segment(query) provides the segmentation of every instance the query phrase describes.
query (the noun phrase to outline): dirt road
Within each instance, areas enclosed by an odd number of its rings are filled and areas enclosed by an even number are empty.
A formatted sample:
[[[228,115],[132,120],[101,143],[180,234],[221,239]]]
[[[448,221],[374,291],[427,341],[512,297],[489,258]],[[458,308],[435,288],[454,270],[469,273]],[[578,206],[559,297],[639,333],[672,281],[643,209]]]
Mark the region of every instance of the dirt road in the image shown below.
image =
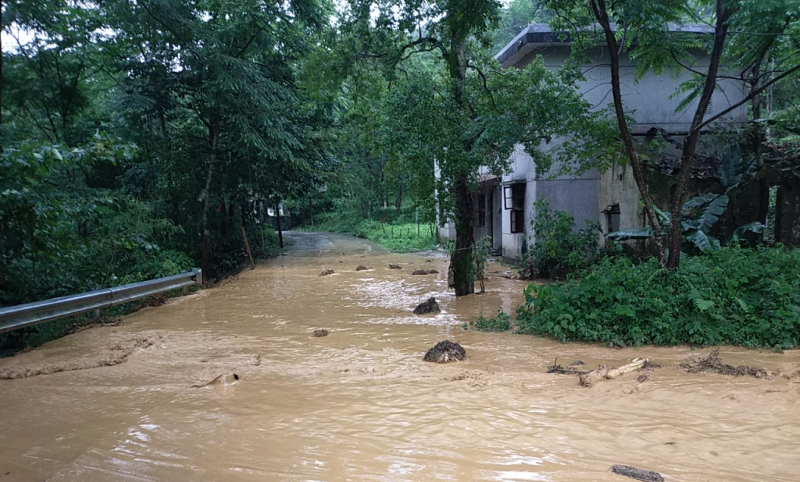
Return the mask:
[[[795,481],[800,470],[800,378],[792,378],[800,367],[800,352],[777,354],[722,347],[720,354],[727,363],[763,366],[776,375],[772,381],[685,373],[676,366],[694,352],[686,348],[611,349],[510,334],[486,334],[461,330],[460,325],[481,313],[513,312],[525,284],[500,277],[501,266],[490,266],[486,294],[455,299],[446,287],[447,262],[442,256],[391,255],[368,242],[337,235],[290,232],[291,252],[245,273],[226,284],[135,313],[117,327],[99,327],[60,339],[39,349],[0,362],[0,374],[28,377],[0,381],[0,481],[474,481],[631,481],[607,471],[612,464],[626,464],[658,471],[670,481]],[[644,355],[663,365],[643,384],[628,375],[584,389],[574,377],[544,373],[557,356],[561,365],[582,359],[590,368],[602,361],[616,366]],[[446,337],[464,344],[469,359],[444,366],[420,361],[427,348]],[[413,306],[432,295],[441,301],[442,314],[412,315]],[[438,269],[439,275],[410,276],[415,268]],[[313,339],[309,334],[320,327],[331,331],[327,337]],[[320,277],[319,272],[330,267],[336,274]],[[390,262],[402,265],[401,271],[387,268]],[[359,263],[373,269],[355,272]]]

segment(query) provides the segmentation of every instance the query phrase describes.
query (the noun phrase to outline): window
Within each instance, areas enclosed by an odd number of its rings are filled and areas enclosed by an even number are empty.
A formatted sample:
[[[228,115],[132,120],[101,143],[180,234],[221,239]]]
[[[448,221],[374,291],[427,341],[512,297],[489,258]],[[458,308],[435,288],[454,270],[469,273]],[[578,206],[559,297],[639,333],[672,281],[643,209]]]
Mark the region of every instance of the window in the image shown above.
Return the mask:
[[[510,215],[511,233],[520,233],[524,232],[524,215],[525,193],[526,183],[516,183],[510,185],[504,186],[504,208],[511,211]]]
[[[481,193],[477,195],[476,207],[475,218],[475,227],[481,227],[485,226],[486,218],[486,195]]]
[[[619,204],[615,203],[607,206],[602,212],[606,215],[606,234],[620,230],[620,209]]]

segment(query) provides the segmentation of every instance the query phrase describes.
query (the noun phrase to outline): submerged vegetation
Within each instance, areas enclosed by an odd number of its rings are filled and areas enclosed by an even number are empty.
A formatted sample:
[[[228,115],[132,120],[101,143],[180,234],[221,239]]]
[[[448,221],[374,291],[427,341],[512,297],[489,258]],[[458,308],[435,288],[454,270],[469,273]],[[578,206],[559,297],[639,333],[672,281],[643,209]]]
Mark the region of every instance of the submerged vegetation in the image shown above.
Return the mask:
[[[486,332],[501,332],[508,331],[511,327],[511,320],[510,316],[501,310],[498,310],[497,315],[496,315],[487,319],[481,312],[477,319],[464,324],[462,328]]]

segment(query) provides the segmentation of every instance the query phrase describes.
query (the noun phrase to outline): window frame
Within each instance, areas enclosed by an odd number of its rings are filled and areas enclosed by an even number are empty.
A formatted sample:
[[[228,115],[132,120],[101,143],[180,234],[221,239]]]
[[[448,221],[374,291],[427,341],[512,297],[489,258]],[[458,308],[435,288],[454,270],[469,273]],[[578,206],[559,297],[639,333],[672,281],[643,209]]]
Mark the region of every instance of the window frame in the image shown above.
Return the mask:
[[[525,232],[524,213],[526,182],[516,182],[504,186],[504,205],[505,209],[510,211],[510,230],[512,234],[519,234]]]

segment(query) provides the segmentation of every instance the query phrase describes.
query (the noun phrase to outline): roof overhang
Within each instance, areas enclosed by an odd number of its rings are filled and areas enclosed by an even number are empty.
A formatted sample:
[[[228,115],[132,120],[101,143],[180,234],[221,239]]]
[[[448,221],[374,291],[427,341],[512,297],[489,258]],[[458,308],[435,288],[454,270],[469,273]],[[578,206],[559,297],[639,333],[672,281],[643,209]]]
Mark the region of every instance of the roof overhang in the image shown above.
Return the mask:
[[[569,33],[565,31],[553,31],[548,24],[535,23],[526,27],[510,42],[493,57],[505,68],[515,65],[533,50],[539,48],[558,46],[566,46],[570,44],[571,40]],[[668,24],[667,29],[671,32],[677,32],[700,35],[713,34],[715,28],[702,24]],[[586,28],[593,29],[598,28],[596,24]]]

